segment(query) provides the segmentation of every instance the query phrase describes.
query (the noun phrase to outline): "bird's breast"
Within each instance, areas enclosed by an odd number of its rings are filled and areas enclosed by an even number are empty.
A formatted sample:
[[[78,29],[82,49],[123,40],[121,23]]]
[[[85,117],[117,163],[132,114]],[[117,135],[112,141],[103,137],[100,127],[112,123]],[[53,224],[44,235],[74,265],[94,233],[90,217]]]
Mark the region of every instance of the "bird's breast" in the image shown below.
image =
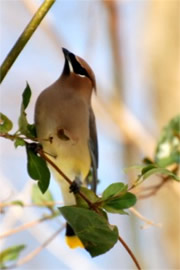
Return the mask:
[[[89,136],[89,105],[82,100],[82,99],[75,96],[60,96],[54,95],[49,92],[50,96],[45,99],[43,97],[43,102],[39,101],[39,106],[37,105],[36,119],[37,133],[43,146],[43,148],[49,155],[52,160],[66,175],[70,177],[74,177],[79,174],[84,179],[88,173],[90,168],[90,155],[88,146]]]
[[[89,171],[90,167],[90,162],[91,164],[89,150],[88,146],[88,142],[80,139],[75,141],[67,140],[68,141],[59,139],[55,134],[51,143],[47,142],[43,144],[43,147],[46,152],[50,154],[50,157],[53,162],[69,177],[70,177],[72,181],[77,176],[79,176],[83,181],[87,175]]]

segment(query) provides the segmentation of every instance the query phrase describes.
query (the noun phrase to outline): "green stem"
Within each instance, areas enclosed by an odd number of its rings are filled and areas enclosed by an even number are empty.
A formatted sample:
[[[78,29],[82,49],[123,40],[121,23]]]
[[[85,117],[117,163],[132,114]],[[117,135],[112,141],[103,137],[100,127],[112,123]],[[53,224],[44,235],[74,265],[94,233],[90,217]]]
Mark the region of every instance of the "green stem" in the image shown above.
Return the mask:
[[[30,38],[37,28],[55,1],[56,0],[45,0],[41,6],[39,8],[21,35],[5,59],[0,68],[0,83],[2,82],[6,75],[18,56],[21,52]]]

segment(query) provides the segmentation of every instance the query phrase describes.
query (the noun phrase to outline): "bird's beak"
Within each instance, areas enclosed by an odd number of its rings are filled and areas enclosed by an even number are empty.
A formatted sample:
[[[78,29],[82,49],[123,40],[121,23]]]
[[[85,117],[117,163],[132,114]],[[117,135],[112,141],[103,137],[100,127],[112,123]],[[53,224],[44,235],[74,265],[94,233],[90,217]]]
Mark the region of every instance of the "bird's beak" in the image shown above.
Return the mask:
[[[63,48],[62,49],[65,59],[70,60],[70,55],[71,51],[70,53],[67,49]]]
[[[72,69],[71,58],[70,56],[73,54],[71,52],[64,48],[62,48],[63,53],[65,58],[65,63],[63,72],[64,76],[65,74],[68,75],[70,74],[70,70],[71,72],[73,68]]]

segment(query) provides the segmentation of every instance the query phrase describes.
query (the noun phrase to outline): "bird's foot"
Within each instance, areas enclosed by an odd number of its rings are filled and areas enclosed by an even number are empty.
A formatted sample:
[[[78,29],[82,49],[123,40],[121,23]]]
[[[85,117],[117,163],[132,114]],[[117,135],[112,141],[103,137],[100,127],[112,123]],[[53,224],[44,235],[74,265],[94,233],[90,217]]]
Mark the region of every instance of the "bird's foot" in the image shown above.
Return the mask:
[[[71,185],[70,186],[70,192],[75,194],[78,193],[82,184],[82,183],[79,177],[75,177],[75,178]]]

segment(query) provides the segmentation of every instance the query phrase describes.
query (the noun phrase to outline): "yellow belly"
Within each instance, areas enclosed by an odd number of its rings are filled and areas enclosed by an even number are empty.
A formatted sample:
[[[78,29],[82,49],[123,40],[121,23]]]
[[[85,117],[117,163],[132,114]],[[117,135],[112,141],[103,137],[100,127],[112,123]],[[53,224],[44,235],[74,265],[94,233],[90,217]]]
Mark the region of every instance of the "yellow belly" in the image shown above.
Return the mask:
[[[77,177],[84,185],[84,181],[90,169],[91,161],[88,146],[88,142],[79,141],[75,143],[70,141],[62,141],[55,137],[52,143],[47,142],[43,143],[43,147],[44,151],[50,154],[49,157],[63,172],[73,182]],[[66,181],[55,169],[51,168],[54,176],[60,185],[65,205],[70,205],[75,204],[75,199],[73,194],[69,192],[69,185]]]

